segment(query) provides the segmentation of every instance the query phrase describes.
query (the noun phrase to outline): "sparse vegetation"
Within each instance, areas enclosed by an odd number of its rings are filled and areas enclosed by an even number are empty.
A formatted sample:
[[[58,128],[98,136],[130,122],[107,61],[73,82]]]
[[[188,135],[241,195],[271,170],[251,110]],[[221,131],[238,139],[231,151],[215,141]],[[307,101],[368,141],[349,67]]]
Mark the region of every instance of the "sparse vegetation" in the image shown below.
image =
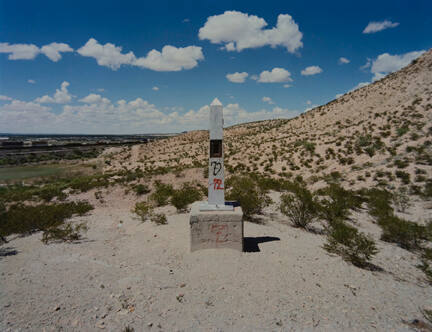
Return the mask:
[[[331,221],[327,237],[327,243],[323,246],[329,252],[338,254],[345,260],[350,262],[354,265],[360,267],[365,267],[370,261],[374,255],[378,252],[375,243],[371,237],[359,232],[356,228],[341,220]]]
[[[157,180],[154,183],[155,191],[150,195],[150,199],[154,201],[157,207],[158,206],[163,206],[168,204],[170,198],[174,192],[172,185],[163,183],[161,181]]]
[[[11,205],[4,211],[0,215],[0,236],[5,237],[14,234],[26,235],[40,231],[44,231],[43,241],[46,243],[53,240],[65,240],[70,241],[79,239],[79,232],[86,230],[85,225],[64,225],[65,221],[75,215],[83,215],[94,208],[87,202],[82,201],[78,202],[74,202],[47,204],[42,204],[34,206],[26,205],[19,203],[15,203]]]
[[[281,196],[281,201],[280,208],[282,213],[287,216],[292,223],[296,227],[305,228],[317,218],[318,214],[318,205],[312,194],[304,185],[299,184],[293,188],[291,193],[287,193]]]
[[[177,211],[184,211],[187,207],[190,204],[201,199],[202,196],[200,190],[193,186],[189,183],[184,183],[181,189],[173,191],[171,199],[171,204],[176,207]]]
[[[226,181],[227,193],[226,198],[227,200],[238,201],[242,207],[245,218],[251,218],[255,214],[259,214],[265,206],[269,205],[269,198],[266,194],[264,190],[258,185],[256,181],[249,176],[233,176]]]

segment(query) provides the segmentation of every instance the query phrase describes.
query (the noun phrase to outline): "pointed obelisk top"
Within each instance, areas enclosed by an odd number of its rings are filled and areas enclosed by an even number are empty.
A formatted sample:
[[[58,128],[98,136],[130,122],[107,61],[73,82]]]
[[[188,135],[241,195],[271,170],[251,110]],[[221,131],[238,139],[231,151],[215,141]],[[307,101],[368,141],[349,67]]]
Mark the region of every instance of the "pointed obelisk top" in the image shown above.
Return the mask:
[[[222,106],[222,104],[216,97],[211,104],[210,106]]]

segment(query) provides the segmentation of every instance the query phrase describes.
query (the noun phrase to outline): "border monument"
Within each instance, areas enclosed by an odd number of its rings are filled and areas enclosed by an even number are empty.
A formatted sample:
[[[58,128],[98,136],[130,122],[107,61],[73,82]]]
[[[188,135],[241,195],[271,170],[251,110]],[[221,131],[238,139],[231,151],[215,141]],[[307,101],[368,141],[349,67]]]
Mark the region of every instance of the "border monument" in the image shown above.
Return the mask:
[[[219,100],[215,98],[210,106],[209,125],[209,157],[208,198],[208,202],[195,202],[192,206],[190,216],[191,242],[191,251],[209,248],[231,248],[243,251],[243,213],[240,206],[234,206],[233,202],[226,202],[224,193],[225,185],[223,161],[224,152],[223,149],[223,107]]]

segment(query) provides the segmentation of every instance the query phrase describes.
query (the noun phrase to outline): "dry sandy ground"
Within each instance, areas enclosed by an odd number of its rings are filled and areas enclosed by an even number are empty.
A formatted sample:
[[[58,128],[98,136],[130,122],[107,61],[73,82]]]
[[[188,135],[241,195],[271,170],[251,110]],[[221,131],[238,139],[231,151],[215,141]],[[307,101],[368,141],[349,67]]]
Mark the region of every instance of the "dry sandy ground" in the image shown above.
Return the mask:
[[[245,223],[245,239],[248,252],[240,253],[230,249],[206,250],[189,253],[189,214],[176,214],[173,207],[162,208],[168,216],[168,225],[158,226],[149,222],[143,223],[130,212],[132,202],[126,205],[117,193],[105,198],[108,202],[99,206],[87,216],[74,218],[73,222],[88,221],[89,230],[81,244],[59,243],[44,246],[40,240],[41,234],[16,239],[3,246],[17,251],[15,255],[0,257],[0,331],[28,330],[41,331],[90,331],[95,330],[120,331],[129,325],[137,331],[149,330],[158,331],[232,331],[277,330],[361,331],[368,330],[391,331],[407,331],[412,329],[401,321],[422,318],[421,309],[432,306],[432,287],[425,284],[422,272],[415,267],[419,262],[415,255],[393,245],[378,241],[379,253],[372,262],[384,271],[363,270],[348,264],[339,257],[328,255],[322,248],[325,237],[293,228],[285,222],[274,206],[268,208],[264,217],[266,225]],[[357,227],[379,238],[379,229],[363,214],[356,214]],[[273,193],[273,199],[277,200],[279,194]]]

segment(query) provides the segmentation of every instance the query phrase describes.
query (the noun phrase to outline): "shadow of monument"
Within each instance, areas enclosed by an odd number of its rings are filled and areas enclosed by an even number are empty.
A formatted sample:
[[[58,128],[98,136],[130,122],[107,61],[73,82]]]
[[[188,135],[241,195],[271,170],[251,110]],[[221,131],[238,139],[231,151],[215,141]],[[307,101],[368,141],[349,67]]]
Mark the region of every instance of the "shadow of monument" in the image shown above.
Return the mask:
[[[243,242],[244,248],[243,252],[259,252],[261,251],[258,245],[261,243],[269,242],[274,241],[280,241],[280,237],[264,236],[262,237],[244,237]]]

